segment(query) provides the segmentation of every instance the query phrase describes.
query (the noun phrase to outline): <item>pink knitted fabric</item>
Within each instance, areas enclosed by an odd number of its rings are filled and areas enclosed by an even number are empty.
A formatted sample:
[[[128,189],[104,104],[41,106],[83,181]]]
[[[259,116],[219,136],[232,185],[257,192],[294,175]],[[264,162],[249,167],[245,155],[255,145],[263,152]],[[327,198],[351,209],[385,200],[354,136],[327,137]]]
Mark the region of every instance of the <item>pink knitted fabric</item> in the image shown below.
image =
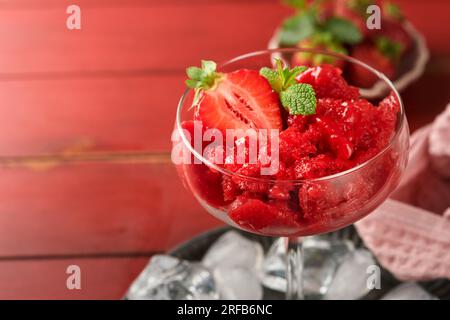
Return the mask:
[[[367,247],[374,253],[381,264],[398,278],[402,280],[421,280],[439,278],[450,278],[450,182],[446,172],[449,168],[444,163],[450,159],[444,159],[450,145],[450,130],[443,130],[446,124],[450,129],[450,105],[445,112],[430,126],[425,127],[419,130],[412,136],[409,163],[399,188],[393,193],[392,197],[388,200],[373,213],[356,224],[357,229]],[[440,167],[436,168],[433,162],[436,150],[437,145]],[[445,143],[440,142],[436,144],[437,128]],[[448,134],[443,136],[443,132]]]
[[[398,278],[402,280],[421,280],[445,277],[450,279],[450,220],[413,206],[389,199],[371,215],[356,224],[357,228],[367,247],[374,253],[381,264]]]

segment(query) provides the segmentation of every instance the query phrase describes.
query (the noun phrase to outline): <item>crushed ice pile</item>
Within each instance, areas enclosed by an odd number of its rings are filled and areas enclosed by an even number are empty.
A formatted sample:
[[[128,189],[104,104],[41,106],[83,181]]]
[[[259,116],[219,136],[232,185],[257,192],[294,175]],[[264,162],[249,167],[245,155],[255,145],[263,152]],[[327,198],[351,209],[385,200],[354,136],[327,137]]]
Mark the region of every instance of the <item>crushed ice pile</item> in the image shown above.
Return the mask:
[[[249,240],[235,231],[229,231],[220,237],[209,249],[201,262],[189,262],[167,255],[154,255],[150,262],[131,286],[126,297],[132,300],[166,300],[170,299],[191,300],[217,299],[258,300],[263,299],[263,286],[276,291],[284,292],[286,287],[285,272],[285,247],[282,239],[275,240],[265,256],[263,248],[258,242]],[[359,299],[371,290],[367,285],[368,267],[375,264],[372,254],[365,249],[355,249],[351,241],[334,239],[324,236],[306,237],[303,242],[304,262],[304,286],[305,294],[308,299]],[[415,283],[403,283],[386,294],[382,299],[391,300],[400,299],[423,300],[436,299]]]

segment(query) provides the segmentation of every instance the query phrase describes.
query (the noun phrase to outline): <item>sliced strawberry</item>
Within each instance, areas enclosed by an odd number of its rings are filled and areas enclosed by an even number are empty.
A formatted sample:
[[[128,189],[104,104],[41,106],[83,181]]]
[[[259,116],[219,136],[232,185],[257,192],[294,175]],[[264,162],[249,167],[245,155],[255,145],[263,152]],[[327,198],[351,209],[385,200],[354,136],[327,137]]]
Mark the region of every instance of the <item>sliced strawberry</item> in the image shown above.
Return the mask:
[[[375,46],[368,43],[366,43],[354,47],[351,56],[361,61],[366,63],[380,72],[386,75],[388,78],[393,79],[396,73],[395,66],[392,60],[382,54]],[[360,66],[352,63],[349,67],[349,74],[353,84],[357,85],[363,88],[371,88],[378,79],[378,78],[375,74]]]
[[[197,100],[195,106],[195,119],[203,121],[204,125],[210,128],[216,128],[224,131],[227,129],[282,129],[282,121],[280,111],[280,104],[278,96],[272,89],[270,85],[266,79],[260,75],[258,71],[243,69],[224,74],[215,71],[215,64],[211,62],[202,69],[194,67],[188,68],[188,76],[191,72],[192,79],[186,80],[189,86],[196,89],[197,95]]]
[[[351,21],[355,25],[357,26],[363,36],[365,36],[371,31],[367,28],[366,23],[367,15],[366,11],[367,7],[371,4],[378,4],[379,1],[363,0],[334,0],[335,6],[335,15],[346,19]]]

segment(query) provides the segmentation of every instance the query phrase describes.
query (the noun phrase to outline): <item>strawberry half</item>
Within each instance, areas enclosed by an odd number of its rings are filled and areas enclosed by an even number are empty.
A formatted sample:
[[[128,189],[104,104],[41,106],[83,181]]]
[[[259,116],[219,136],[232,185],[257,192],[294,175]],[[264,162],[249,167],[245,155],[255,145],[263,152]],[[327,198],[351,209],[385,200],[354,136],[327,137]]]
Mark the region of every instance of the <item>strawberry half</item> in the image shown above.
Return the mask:
[[[194,99],[195,115],[195,119],[202,121],[205,126],[211,128],[216,128],[223,131],[227,129],[282,129],[282,122],[280,110],[280,103],[278,95],[274,92],[266,79],[260,75],[258,71],[243,69],[228,73],[220,73],[216,72],[216,64],[211,61],[202,61],[202,68],[193,67],[187,68],[187,73],[190,78],[186,82],[189,87],[196,89],[196,98]]]

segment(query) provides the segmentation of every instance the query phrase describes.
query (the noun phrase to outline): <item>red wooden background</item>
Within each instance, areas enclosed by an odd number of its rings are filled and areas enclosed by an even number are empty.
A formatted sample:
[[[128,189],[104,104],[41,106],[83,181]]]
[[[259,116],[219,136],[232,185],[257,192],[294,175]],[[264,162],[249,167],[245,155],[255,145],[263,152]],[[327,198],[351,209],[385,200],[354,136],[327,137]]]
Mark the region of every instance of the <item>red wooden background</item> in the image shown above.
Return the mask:
[[[264,48],[275,27],[290,11],[275,0],[167,0],[163,1],[151,0],[4,0],[0,5],[0,298],[119,298],[153,253],[163,251],[199,232],[220,224],[205,213],[182,187],[170,162],[170,138],[177,102],[183,90],[184,68],[206,58],[220,61],[242,53]],[[450,100],[450,29],[445,27],[450,10],[450,2],[443,0],[400,0],[400,4],[409,18],[425,35],[432,51],[432,58],[424,76],[402,94],[413,130],[429,122]],[[82,290],[66,290],[66,267],[77,263],[82,269]],[[75,3],[81,7],[82,29],[70,31],[65,26],[67,6]]]

